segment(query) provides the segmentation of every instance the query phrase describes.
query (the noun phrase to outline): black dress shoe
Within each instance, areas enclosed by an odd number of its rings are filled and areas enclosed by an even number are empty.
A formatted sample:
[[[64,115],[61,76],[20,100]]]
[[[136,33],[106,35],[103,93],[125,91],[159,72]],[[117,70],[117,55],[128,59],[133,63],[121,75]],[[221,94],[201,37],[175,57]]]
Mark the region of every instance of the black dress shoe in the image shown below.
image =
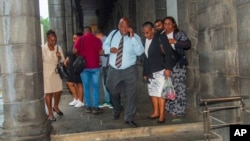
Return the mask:
[[[161,121],[160,120],[156,120],[158,121],[156,122],[160,124],[165,123],[165,119]]]
[[[125,123],[129,125],[131,127],[136,128],[137,126],[137,124],[133,121],[125,121]]]
[[[120,113],[113,113],[113,120],[118,120],[120,117]]]
[[[53,111],[57,113],[59,116],[63,116],[63,113],[59,110],[60,111],[56,111],[53,107]]]
[[[149,116],[148,118],[147,116],[147,119],[152,120],[159,118],[159,116],[155,117],[153,117]]]
[[[120,113],[124,112],[123,111],[123,106],[120,106],[119,110],[113,110],[113,120],[118,120],[120,117]],[[114,107],[113,107],[114,109],[116,108]]]

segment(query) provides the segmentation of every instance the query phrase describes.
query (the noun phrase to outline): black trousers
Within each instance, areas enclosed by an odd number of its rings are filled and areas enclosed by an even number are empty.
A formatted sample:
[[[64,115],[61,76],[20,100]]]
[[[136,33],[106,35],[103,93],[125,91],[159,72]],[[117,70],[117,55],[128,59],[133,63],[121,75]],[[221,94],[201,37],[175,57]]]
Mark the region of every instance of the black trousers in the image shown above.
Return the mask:
[[[106,84],[108,91],[109,91],[111,100],[113,104],[113,112],[116,113],[120,113],[122,109],[121,100],[121,96],[120,96],[123,89],[126,98],[125,111],[124,110],[125,114],[124,120],[127,121],[133,121],[135,120],[136,108],[137,94],[136,96],[137,82],[137,77],[138,77],[137,73],[137,69],[135,65],[132,66],[126,69],[120,70],[114,69],[116,68],[109,67],[107,76],[107,80]]]

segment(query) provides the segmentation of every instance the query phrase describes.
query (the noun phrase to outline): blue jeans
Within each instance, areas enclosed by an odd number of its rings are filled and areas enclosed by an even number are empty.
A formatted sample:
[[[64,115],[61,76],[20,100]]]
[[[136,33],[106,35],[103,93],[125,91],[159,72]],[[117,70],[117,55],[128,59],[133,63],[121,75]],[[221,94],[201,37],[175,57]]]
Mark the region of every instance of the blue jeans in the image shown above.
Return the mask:
[[[84,96],[85,104],[87,108],[91,107],[98,108],[99,104],[99,89],[100,73],[100,69],[98,68],[94,69],[84,69],[83,72],[80,73],[83,85],[84,91]],[[93,102],[93,104],[91,104],[91,103],[91,97]],[[92,93],[92,97],[91,96],[91,91]],[[92,87],[92,91],[91,90]]]
[[[104,70],[108,68],[104,67],[102,69],[102,83],[104,94],[104,102],[106,103],[110,103],[110,95],[107,90],[106,85],[104,83],[105,79],[104,81],[105,77],[104,79],[105,75],[104,72],[105,74],[107,70]]]

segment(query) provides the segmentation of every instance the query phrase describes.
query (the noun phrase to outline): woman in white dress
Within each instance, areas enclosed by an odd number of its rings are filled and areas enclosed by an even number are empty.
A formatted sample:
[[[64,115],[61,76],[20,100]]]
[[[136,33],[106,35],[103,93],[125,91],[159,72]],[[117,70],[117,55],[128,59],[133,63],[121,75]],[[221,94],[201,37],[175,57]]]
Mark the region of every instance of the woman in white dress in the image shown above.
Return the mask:
[[[53,111],[55,111],[58,115],[62,116],[63,114],[60,110],[58,106],[59,105],[60,97],[63,88],[62,83],[62,81],[58,73],[56,73],[55,69],[59,59],[62,63],[65,60],[64,57],[62,50],[60,46],[56,44],[57,40],[57,38],[56,33],[52,30],[50,30],[46,32],[47,38],[47,42],[42,48],[43,69],[44,87],[45,96],[45,100],[48,112],[48,119],[51,121],[56,121],[56,119],[54,116]],[[54,95],[54,105],[52,108],[52,98]]]

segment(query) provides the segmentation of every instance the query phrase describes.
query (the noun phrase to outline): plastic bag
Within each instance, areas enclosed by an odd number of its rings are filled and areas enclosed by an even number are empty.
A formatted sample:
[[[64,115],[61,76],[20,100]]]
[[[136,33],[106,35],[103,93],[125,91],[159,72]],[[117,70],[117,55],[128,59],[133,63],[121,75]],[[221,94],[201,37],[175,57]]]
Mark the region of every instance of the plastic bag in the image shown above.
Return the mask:
[[[176,98],[176,94],[174,88],[174,86],[173,86],[171,78],[167,78],[165,81],[164,85],[163,86],[162,95],[161,93],[162,98],[169,100],[174,100]]]

